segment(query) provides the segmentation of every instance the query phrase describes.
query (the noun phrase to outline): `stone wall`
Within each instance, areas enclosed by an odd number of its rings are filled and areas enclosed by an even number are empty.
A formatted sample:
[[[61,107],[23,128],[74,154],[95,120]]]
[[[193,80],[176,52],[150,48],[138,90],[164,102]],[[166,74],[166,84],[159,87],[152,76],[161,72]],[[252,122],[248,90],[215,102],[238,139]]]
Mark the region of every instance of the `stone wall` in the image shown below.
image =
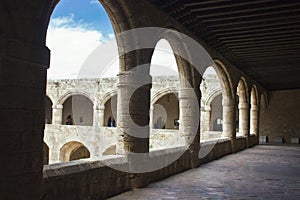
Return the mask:
[[[83,160],[85,161],[75,161],[46,166],[44,168],[43,195],[43,199],[48,200],[56,199],[73,200],[105,199],[109,197],[128,190],[135,188],[134,179],[138,178],[140,182],[146,185],[152,182],[160,180],[174,174],[190,169],[190,158],[188,153],[184,152],[182,148],[174,148],[172,149],[151,152],[149,156],[149,162],[153,162],[157,161],[164,162],[168,162],[168,158],[172,157],[175,154],[180,154],[180,158],[165,167],[147,173],[135,174],[119,171],[104,165],[103,163],[110,163],[112,167],[117,166],[128,167],[128,163],[124,157],[118,156],[112,157],[105,160],[95,161]],[[210,148],[210,152],[200,159],[200,163],[205,163],[231,153],[231,144],[230,140],[221,140],[214,143],[202,143],[200,148]]]
[[[47,98],[46,117],[47,123],[51,123],[49,113],[53,113],[53,124],[47,124],[44,133],[44,140],[49,148],[49,164],[56,163],[63,161],[68,158],[62,159],[62,147],[66,151],[72,152],[71,146],[76,143],[80,143],[89,151],[91,158],[101,157],[107,149],[117,145],[119,132],[116,128],[105,127],[109,117],[113,115],[116,120],[117,114],[111,111],[112,106],[116,112],[116,98],[111,102],[111,98],[117,95],[117,78],[104,78],[102,79],[52,80],[48,81],[47,88],[47,95],[52,101],[53,112],[48,111],[51,104]],[[178,126],[175,126],[174,120],[179,118],[178,89],[180,84],[177,76],[165,76],[163,77],[153,77],[153,83],[151,91],[151,112],[150,127],[153,128],[159,116],[154,111],[157,105],[162,108],[166,115],[162,115],[166,120],[165,129],[151,129],[150,138],[150,150],[164,149],[184,145],[184,140],[179,133]],[[214,93],[220,94],[220,84],[215,74],[207,74],[201,86],[203,98],[203,103],[211,102],[215,97]],[[71,113],[75,124],[71,126],[65,125],[65,117]],[[211,139],[220,138],[221,134],[212,132],[207,134],[203,139]],[[216,112],[211,116],[220,116],[222,105],[216,107]],[[201,123],[209,125],[209,119],[203,119]],[[80,97],[76,102],[76,98],[72,98],[73,102],[70,104],[70,97]],[[94,110],[96,109],[102,109],[102,114]]]
[[[286,91],[274,91],[270,92],[269,97],[269,104],[266,110],[261,109],[260,122],[260,136],[268,136],[268,143],[274,143],[277,141],[276,138],[282,138],[284,143],[291,143],[291,138],[300,138],[300,90],[290,90]]]

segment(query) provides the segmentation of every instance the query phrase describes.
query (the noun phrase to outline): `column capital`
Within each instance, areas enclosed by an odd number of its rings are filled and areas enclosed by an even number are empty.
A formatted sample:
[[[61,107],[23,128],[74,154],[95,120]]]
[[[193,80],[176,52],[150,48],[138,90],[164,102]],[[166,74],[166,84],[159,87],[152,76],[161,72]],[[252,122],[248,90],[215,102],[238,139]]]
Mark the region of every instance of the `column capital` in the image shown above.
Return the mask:
[[[239,103],[239,104],[238,108],[241,109],[249,109],[249,104],[247,103]]]
[[[178,98],[181,99],[197,99],[197,96],[195,92],[194,88],[180,88]]]
[[[93,108],[94,110],[99,111],[104,111],[105,109],[105,107],[103,106],[98,105],[94,105]]]
[[[55,105],[52,106],[53,109],[62,110],[63,109],[63,105],[59,104]]]
[[[256,105],[251,105],[251,110],[254,111],[258,111],[258,106]]]
[[[225,106],[234,106],[235,104],[235,103],[234,99],[223,99],[222,101],[222,105]]]
[[[212,111],[211,110],[211,106],[202,106],[201,109],[201,111],[208,112]]]
[[[133,71],[126,71],[119,74],[118,75],[118,87],[135,87],[139,88],[139,86],[150,85],[152,85],[152,76],[147,73],[146,73],[143,71],[135,70],[131,70]]]

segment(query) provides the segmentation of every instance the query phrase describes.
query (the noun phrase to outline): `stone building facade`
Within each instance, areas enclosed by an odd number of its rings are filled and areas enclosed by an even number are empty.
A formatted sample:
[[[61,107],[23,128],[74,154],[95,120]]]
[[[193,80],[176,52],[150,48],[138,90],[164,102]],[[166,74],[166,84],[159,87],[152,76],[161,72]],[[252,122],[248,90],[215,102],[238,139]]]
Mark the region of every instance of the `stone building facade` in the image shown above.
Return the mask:
[[[116,146],[118,142],[117,115],[117,91],[118,79],[117,78],[87,79],[49,80],[47,86],[47,92],[45,114],[45,119],[46,125],[44,138],[45,146],[45,164],[49,164],[74,160],[72,157],[81,158],[88,158],[96,160],[103,156],[116,154]],[[154,77],[152,85],[151,94],[150,125],[150,150],[165,149],[184,145],[179,133],[180,119],[178,95],[179,79],[177,76],[165,76],[161,77]],[[201,136],[202,140],[213,139],[220,139],[222,135],[222,97],[220,84],[216,74],[205,74],[204,79],[200,87],[202,92],[201,111],[201,128]],[[73,126],[66,125],[66,117],[71,114],[73,121]],[[110,119],[114,119],[115,123],[111,126]],[[215,125],[217,120],[220,123],[216,129]]]

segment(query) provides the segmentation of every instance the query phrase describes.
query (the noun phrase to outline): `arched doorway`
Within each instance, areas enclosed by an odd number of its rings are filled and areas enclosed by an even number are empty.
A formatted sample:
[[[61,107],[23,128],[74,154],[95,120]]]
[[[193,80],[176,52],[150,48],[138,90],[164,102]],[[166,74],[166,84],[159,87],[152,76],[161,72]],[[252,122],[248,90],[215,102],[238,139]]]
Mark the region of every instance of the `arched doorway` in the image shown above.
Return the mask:
[[[179,129],[179,105],[178,94],[176,93],[168,93],[170,94],[166,94],[157,100],[153,105],[153,118],[152,116],[153,124],[153,128],[156,129]]]
[[[64,119],[63,125],[67,125],[66,121],[69,116],[73,117],[72,118],[72,124],[67,124],[69,125],[88,126],[92,126],[93,124],[93,103],[90,99],[85,96],[81,95],[72,95],[65,100],[63,104],[63,121]]]
[[[109,127],[116,127],[117,125],[117,95],[113,95],[104,105],[105,109],[104,112],[104,126]]]

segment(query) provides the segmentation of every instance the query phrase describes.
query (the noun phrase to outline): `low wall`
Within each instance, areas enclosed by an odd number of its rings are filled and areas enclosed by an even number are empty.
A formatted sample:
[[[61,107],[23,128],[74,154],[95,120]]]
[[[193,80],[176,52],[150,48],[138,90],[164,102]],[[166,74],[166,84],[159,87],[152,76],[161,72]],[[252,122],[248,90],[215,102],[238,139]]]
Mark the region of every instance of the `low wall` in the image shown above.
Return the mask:
[[[104,199],[128,190],[146,185],[152,182],[157,181],[186,170],[190,169],[190,159],[189,152],[185,151],[184,147],[178,147],[169,149],[154,151],[150,152],[146,160],[149,163],[143,163],[147,165],[150,163],[159,164],[164,163],[168,166],[150,172],[137,174],[122,172],[109,167],[102,163],[110,163],[111,166],[116,167],[121,167],[128,169],[130,165],[124,157],[118,156],[110,156],[103,160],[97,161],[85,160],[81,160],[45,166],[44,170],[43,189],[43,199],[48,200],[83,200]],[[207,141],[201,144],[202,154],[204,156],[199,159],[202,164],[221,157],[231,153],[231,141],[226,139]],[[241,139],[240,145],[245,144],[245,141]],[[177,158],[173,163],[171,158]],[[134,168],[139,166],[130,166]]]
[[[257,145],[259,143],[258,139],[256,135],[250,135],[248,142],[248,147],[251,147]]]
[[[246,148],[247,148],[247,139],[245,137],[241,136],[242,137],[237,137],[233,142],[233,146],[234,150],[232,151],[236,152],[240,151]]]

